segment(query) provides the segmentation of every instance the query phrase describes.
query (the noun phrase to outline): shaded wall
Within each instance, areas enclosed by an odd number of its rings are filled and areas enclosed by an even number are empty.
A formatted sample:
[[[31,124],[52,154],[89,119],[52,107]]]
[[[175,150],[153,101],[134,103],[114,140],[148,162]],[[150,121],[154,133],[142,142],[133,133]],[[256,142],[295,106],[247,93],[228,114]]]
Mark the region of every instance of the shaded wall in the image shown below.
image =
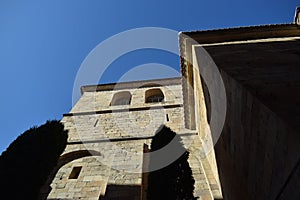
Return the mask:
[[[222,71],[222,75],[226,89],[227,99],[227,112],[226,121],[220,138],[215,148],[220,177],[224,199],[230,200],[241,199],[275,199],[299,199],[299,194],[296,190],[299,181],[299,169],[300,135],[286,124],[273,112],[263,104],[244,87]]]

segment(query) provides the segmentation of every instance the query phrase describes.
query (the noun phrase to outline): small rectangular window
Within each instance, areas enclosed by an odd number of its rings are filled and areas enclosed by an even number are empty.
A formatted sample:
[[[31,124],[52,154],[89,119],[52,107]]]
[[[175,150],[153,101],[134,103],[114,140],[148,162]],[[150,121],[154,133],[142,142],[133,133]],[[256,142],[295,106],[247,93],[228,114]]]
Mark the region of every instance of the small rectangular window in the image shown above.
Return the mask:
[[[82,167],[81,166],[79,167],[74,167],[72,170],[70,176],[69,174],[69,179],[77,179],[81,171]]]
[[[98,123],[99,119],[98,121],[98,118],[94,124],[94,127],[96,127]]]
[[[169,121],[169,117],[167,113],[166,115],[166,121],[168,122]]]

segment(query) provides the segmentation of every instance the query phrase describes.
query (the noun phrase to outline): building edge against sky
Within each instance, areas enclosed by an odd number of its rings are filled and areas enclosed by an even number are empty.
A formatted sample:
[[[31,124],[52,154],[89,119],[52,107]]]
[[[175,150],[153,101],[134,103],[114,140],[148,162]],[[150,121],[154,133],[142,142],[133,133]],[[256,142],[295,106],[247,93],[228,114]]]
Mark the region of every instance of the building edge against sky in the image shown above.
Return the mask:
[[[299,150],[300,112],[299,108],[300,98],[298,91],[300,91],[300,37],[299,8],[297,8],[294,23],[244,27],[205,31],[185,32],[181,34],[180,41],[181,54],[183,59],[181,63],[183,79],[195,87],[183,87],[183,91],[185,111],[190,116],[188,124],[192,127],[196,126],[201,131],[205,126],[201,125],[201,116],[206,115],[210,118],[213,114],[213,103],[211,86],[207,85],[203,76],[211,75],[204,68],[215,64],[219,69],[226,91],[226,118],[220,137],[216,140],[215,151],[220,180],[224,199],[296,199],[300,199],[299,186],[300,163]],[[207,113],[203,113],[200,102],[202,95],[204,95]],[[203,47],[213,59],[213,63],[207,62],[207,58],[203,57]]]
[[[299,96],[297,92],[300,88],[299,78],[300,70],[298,66],[300,62],[300,27],[298,23],[287,24],[256,26],[181,33],[179,39],[181,54],[181,62],[182,78],[143,81],[118,84],[120,88],[114,88],[113,84],[94,86],[87,86],[82,88],[83,95],[70,113],[64,115],[63,121],[70,134],[68,147],[63,154],[56,170],[54,171],[44,189],[45,195],[49,195],[47,199],[88,197],[92,199],[110,199],[143,198],[147,184],[143,182],[145,176],[140,173],[128,173],[127,169],[134,170],[141,170],[148,165],[142,157],[155,127],[164,122],[182,136],[185,144],[192,142],[190,147],[191,155],[189,162],[191,166],[196,183],[195,195],[205,199],[278,199],[299,199],[299,176],[300,172],[299,143]],[[210,134],[210,121],[214,107],[210,86],[205,83],[200,66],[204,64],[201,52],[202,47],[209,53],[220,72],[226,92],[226,119],[219,139]],[[217,143],[212,151],[203,151],[203,143],[206,139]],[[103,136],[116,139],[104,146]],[[98,159],[108,162],[112,168],[99,164]],[[142,126],[145,130],[142,136],[137,134]],[[194,135],[192,139],[184,139],[186,135]],[[134,126],[128,125],[129,120]],[[88,141],[85,145],[81,141]],[[97,151],[102,147],[104,151]]]
[[[82,96],[70,113],[65,114],[62,120],[69,132],[68,144],[56,168],[43,189],[42,199],[70,198],[113,199],[146,199],[147,182],[145,182],[147,175],[142,173],[150,170],[145,155],[150,144],[152,137],[163,123],[172,129],[181,137],[184,144],[190,151],[189,163],[192,170],[195,181],[194,195],[211,199],[215,197],[221,198],[220,184],[218,179],[216,165],[213,152],[209,155],[213,161],[209,161],[202,152],[201,142],[196,130],[185,129],[182,92],[182,78],[173,78],[99,85],[82,87]],[[164,157],[158,169],[164,167],[178,158],[175,154],[172,159],[173,152],[169,152],[168,157]],[[163,162],[171,158],[170,162]]]

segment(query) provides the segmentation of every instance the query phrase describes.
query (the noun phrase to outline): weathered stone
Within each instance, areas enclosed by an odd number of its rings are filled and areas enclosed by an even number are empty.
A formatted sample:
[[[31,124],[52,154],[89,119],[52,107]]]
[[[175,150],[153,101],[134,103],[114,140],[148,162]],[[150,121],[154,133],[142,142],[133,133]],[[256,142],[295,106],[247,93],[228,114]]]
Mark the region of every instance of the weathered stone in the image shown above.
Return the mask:
[[[63,185],[66,192],[60,195],[74,198],[87,199],[96,197],[126,199],[131,199],[140,196],[142,184],[143,150],[145,144],[150,144],[151,138],[162,124],[165,124],[179,134],[183,133],[182,138],[184,145],[190,149],[190,156],[189,161],[196,181],[194,194],[198,194],[204,190],[209,190],[209,184],[204,176],[198,177],[199,172],[204,173],[203,169],[198,168],[201,163],[200,155],[197,149],[201,148],[201,143],[198,137],[187,137],[184,135],[187,131],[184,124],[183,117],[183,105],[181,82],[180,78],[169,79],[154,81],[154,83],[163,86],[151,86],[139,87],[150,82],[128,83],[124,83],[131,86],[121,90],[117,88],[103,91],[100,89],[108,86],[99,84],[97,91],[90,91],[89,86],[82,89],[85,91],[77,103],[67,115],[62,120],[69,132],[68,144],[61,158],[68,157],[64,155],[73,155],[69,162],[61,166],[52,181],[54,185]],[[126,91],[131,92],[131,105],[125,105],[111,106],[110,104],[114,94]],[[145,94],[147,90],[155,89],[159,87],[164,94],[165,101],[154,103],[145,103]],[[48,197],[52,198],[62,192],[58,190],[54,187]],[[70,173],[78,167],[82,167],[76,176],[72,178]],[[88,150],[91,154],[80,155],[84,150]]]

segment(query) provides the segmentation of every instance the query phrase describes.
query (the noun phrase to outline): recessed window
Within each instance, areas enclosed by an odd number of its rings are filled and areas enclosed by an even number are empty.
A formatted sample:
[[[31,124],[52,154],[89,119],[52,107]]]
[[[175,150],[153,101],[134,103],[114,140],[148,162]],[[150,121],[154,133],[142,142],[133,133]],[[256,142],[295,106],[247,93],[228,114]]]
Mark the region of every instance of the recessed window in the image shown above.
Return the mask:
[[[170,115],[166,114],[166,121],[169,122],[169,116]]]
[[[97,119],[94,124],[94,127],[96,127],[99,121],[98,119]]]
[[[149,89],[151,90],[147,90],[145,94],[145,102],[148,103],[163,102],[164,98],[164,96],[163,92],[159,89]]]
[[[121,92],[114,94],[113,98],[111,102],[111,106],[122,105],[129,105],[131,101],[131,96],[130,92],[126,91],[125,92]]]
[[[81,166],[79,167],[74,167],[72,170],[70,176],[69,174],[69,179],[77,179],[81,171],[82,167]]]

